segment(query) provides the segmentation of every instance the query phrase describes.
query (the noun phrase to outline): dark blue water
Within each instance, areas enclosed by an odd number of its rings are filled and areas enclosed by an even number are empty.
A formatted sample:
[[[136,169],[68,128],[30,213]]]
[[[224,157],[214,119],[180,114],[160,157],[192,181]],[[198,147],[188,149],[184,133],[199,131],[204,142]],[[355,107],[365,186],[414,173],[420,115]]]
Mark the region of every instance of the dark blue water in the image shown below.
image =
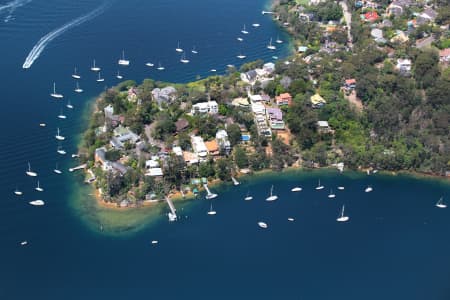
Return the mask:
[[[147,77],[166,81],[184,82],[207,76],[213,68],[223,73],[226,65],[240,63],[235,56],[241,52],[249,56],[247,61],[262,58],[269,61],[274,54],[282,57],[288,53],[286,46],[273,54],[265,48],[270,37],[288,39],[268,17],[260,15],[266,1],[207,0],[187,1],[146,1],[142,0],[112,1],[101,15],[66,32],[49,43],[41,55],[27,71],[21,67],[29,52],[41,37],[100,6],[100,1],[34,0],[11,12],[1,8],[8,1],[0,1],[1,118],[3,127],[0,151],[0,254],[0,299],[286,299],[450,299],[450,269],[449,210],[435,208],[434,204],[441,195],[449,199],[449,185],[442,182],[401,177],[369,176],[347,173],[343,176],[334,172],[296,173],[245,179],[241,186],[214,188],[220,194],[213,204],[218,213],[214,218],[206,214],[210,204],[205,199],[176,204],[182,220],[168,224],[165,205],[140,211],[110,212],[97,207],[85,187],[78,183],[82,176],[67,173],[67,168],[77,163],[69,157],[76,149],[77,137],[86,121],[82,116],[88,102],[106,87],[116,84],[117,61],[123,48],[132,66],[120,69],[124,77],[140,81]],[[178,43],[188,51],[195,45],[200,54],[188,54],[190,64],[182,65],[174,49]],[[64,158],[56,153],[57,144],[54,136],[58,126],[67,139],[62,144],[68,153]],[[73,93],[74,81],[70,76],[75,65],[83,77],[79,82],[86,92],[80,95]],[[36,179],[24,175],[29,160],[45,190],[42,194],[35,191]],[[95,57],[106,82],[98,84],[89,68]],[[54,80],[66,99],[58,102],[48,97]],[[350,218],[347,224],[337,224],[336,218],[343,203]],[[76,108],[72,111],[64,109],[67,121],[55,118],[68,99]],[[273,183],[280,200],[272,203],[264,201]],[[148,61],[160,62],[167,68],[163,73],[143,65]],[[236,41],[245,22],[250,33],[242,44]],[[31,207],[27,201],[44,198],[46,207]],[[65,173],[59,177],[52,171],[57,161]],[[326,188],[320,192],[313,189],[320,177]],[[305,190],[295,195],[289,190],[299,183]],[[269,228],[263,231],[257,225],[258,220],[268,222]],[[326,197],[331,187],[338,195],[333,201]],[[25,195],[19,198],[12,193],[17,185]],[[242,200],[249,190],[255,198],[252,202]],[[374,187],[374,193],[363,193],[368,183]],[[336,191],[337,185],[345,185],[345,191]],[[24,239],[30,243],[24,247],[18,245]],[[261,23],[261,28],[252,28],[251,23]],[[153,239],[159,240],[157,247],[150,244]],[[48,123],[44,129],[37,125],[42,122]],[[103,224],[106,231],[100,231],[98,224]],[[288,222],[287,217],[294,217],[296,222]]]

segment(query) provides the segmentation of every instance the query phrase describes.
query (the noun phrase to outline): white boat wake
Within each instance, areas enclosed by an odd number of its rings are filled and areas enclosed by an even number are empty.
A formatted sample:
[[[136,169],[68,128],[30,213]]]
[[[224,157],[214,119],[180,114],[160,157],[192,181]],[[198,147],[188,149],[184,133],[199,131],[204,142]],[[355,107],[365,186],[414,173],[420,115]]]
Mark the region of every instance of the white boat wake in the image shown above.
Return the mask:
[[[13,14],[16,9],[27,4],[33,0],[14,0],[10,2],[0,6],[0,13],[5,12],[3,11],[8,11],[8,15],[5,17],[4,22],[7,22],[13,18]]]
[[[68,30],[96,17],[105,11],[107,7],[106,1],[104,4],[87,14],[71,21],[71,22],[67,23],[58,29],[54,30],[42,37],[32,49],[26,58],[22,66],[24,69],[28,69],[40,55],[48,44],[53,40]]]

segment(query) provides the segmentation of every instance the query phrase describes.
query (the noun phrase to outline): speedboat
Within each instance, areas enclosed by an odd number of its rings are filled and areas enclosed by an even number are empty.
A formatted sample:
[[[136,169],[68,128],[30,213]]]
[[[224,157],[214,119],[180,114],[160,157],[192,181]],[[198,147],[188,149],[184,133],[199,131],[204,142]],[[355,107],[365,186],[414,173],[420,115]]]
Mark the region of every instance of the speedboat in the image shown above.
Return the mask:
[[[302,191],[302,188],[300,187],[295,187],[290,190],[293,192],[297,192]]]
[[[258,226],[264,229],[268,228],[268,225],[264,222],[260,222],[262,221],[258,222]]]
[[[30,201],[29,204],[36,206],[42,206],[46,203],[42,200],[33,200],[35,201]]]
[[[25,240],[26,241],[23,241],[19,244],[22,246],[24,246],[28,244],[29,243]]]
[[[370,186],[369,186],[365,188],[365,191],[366,193],[374,191],[372,190],[374,189]]]

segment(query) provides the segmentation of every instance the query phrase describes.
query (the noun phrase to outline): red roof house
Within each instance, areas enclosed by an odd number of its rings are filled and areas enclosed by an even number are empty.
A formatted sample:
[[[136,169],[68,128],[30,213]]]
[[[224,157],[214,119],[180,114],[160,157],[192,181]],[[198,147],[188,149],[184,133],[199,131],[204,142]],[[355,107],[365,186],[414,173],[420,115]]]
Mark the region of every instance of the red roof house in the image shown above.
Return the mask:
[[[275,101],[276,99],[276,103],[278,106],[282,105],[286,105],[290,106],[292,103],[292,96],[288,93],[283,93],[278,96],[276,96]]]
[[[365,20],[369,22],[375,22],[379,17],[378,13],[375,11],[370,11],[364,14],[364,16]]]

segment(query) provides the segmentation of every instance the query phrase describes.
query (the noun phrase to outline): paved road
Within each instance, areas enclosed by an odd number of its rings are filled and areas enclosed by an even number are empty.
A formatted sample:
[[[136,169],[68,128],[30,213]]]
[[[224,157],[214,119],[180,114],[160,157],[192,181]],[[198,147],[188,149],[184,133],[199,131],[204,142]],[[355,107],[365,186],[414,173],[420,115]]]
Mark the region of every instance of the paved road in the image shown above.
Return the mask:
[[[343,15],[347,25],[348,44],[349,48],[352,49],[353,49],[353,45],[352,41],[353,41],[351,34],[351,19],[352,15],[350,11],[348,9],[348,5],[346,1],[341,1],[340,4],[343,10]]]

